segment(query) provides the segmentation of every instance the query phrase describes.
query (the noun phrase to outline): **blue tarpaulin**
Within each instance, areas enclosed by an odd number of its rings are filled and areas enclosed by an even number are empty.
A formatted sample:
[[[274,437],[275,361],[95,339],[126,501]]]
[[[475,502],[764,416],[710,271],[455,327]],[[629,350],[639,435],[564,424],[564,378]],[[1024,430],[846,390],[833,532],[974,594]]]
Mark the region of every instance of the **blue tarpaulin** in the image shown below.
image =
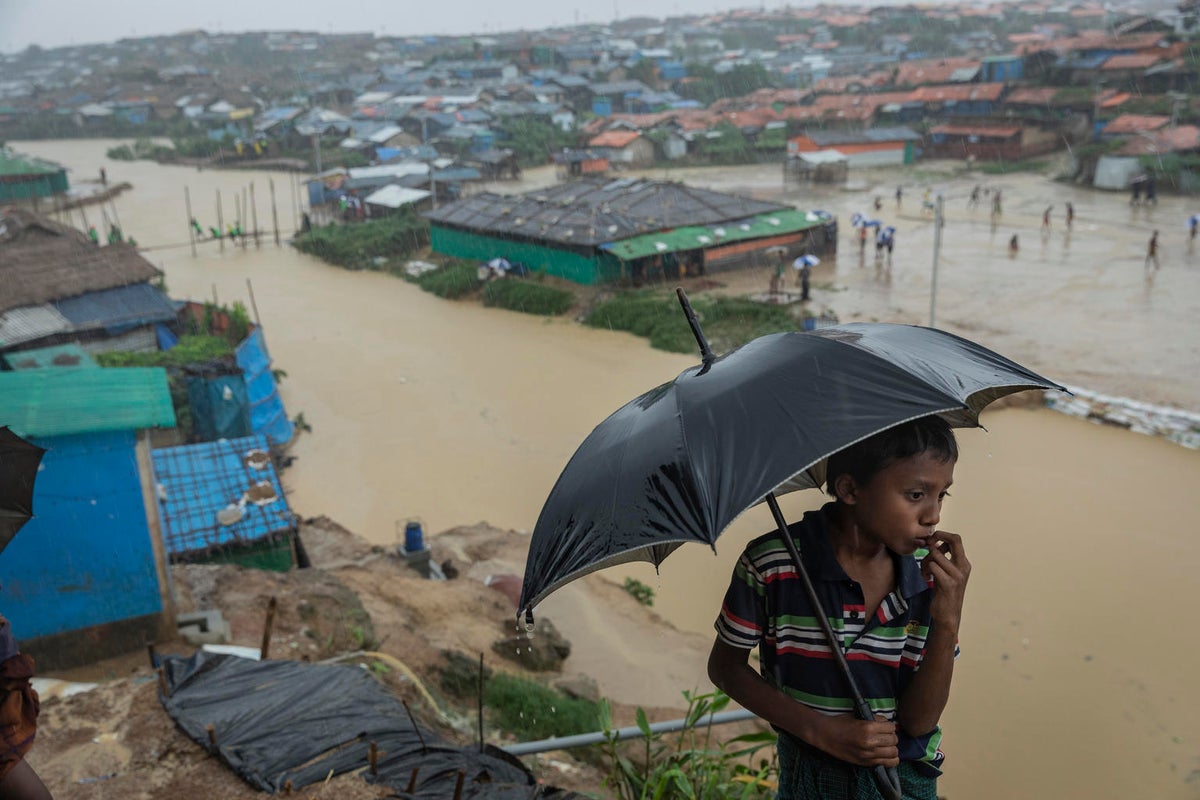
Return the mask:
[[[282,445],[291,440],[294,432],[293,424],[286,414],[271,367],[271,361],[260,326],[255,329],[236,349],[236,359],[244,374],[250,405],[250,425],[255,433],[265,434],[273,445]]]
[[[140,283],[118,288],[91,292],[52,303],[55,309],[77,329],[99,327],[112,331],[145,324],[173,321],[176,317],[175,307],[163,292],[148,283]]]
[[[174,559],[181,556],[201,554],[235,545],[249,544],[292,529],[294,520],[273,464],[267,455],[268,445],[265,436],[256,435],[242,438],[153,450],[152,454],[163,532],[168,554]],[[250,492],[256,484],[264,484],[258,492]],[[228,508],[223,519],[217,514]]]
[[[186,386],[195,437],[201,441],[210,441],[247,436],[254,432],[251,422],[251,405],[245,380],[242,374],[187,377]]]

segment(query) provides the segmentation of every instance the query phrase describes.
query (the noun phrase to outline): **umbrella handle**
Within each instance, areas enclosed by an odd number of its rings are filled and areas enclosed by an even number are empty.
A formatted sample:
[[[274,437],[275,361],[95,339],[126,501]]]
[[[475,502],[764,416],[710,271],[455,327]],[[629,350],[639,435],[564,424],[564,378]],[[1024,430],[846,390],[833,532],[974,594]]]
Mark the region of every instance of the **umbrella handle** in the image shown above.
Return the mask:
[[[774,493],[770,492],[766,496],[767,503],[804,588],[813,611],[823,631],[835,661],[847,682],[853,698],[856,716],[865,721],[872,721],[875,717],[855,680],[836,634],[832,628],[790,533]],[[872,770],[877,787],[885,800],[902,800],[901,786],[897,769],[890,767],[877,766]]]

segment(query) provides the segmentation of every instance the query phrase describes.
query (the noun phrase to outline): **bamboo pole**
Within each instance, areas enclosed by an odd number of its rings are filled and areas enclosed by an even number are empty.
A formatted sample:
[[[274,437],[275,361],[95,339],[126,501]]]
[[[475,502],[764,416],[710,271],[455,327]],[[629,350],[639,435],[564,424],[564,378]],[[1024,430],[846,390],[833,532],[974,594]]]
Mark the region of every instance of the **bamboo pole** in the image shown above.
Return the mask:
[[[260,649],[260,659],[265,661],[268,657],[272,628],[277,606],[277,598],[273,595],[269,600],[266,615]]]
[[[465,779],[465,770],[460,769],[457,774],[455,790],[454,791],[453,800],[461,800],[464,781]]]
[[[480,754],[484,752],[484,718],[483,714],[484,708],[484,655],[481,651],[479,655],[478,686],[477,698],[478,718],[478,745]]]
[[[256,249],[261,247],[257,216],[257,208],[254,187],[254,183],[250,182],[249,191],[251,212],[253,233]]]
[[[241,228],[242,213],[242,209],[238,193],[235,191],[234,195],[235,213],[234,229],[235,234],[231,236],[231,242],[235,249],[238,245],[238,239],[236,232]]]
[[[190,193],[189,189],[186,185],[184,188],[185,196],[185,207],[188,220],[187,225],[191,249],[191,253],[194,259],[197,255],[196,240],[196,233],[193,224],[194,217],[192,211],[190,200]]]
[[[378,776],[378,747],[376,741],[371,741],[369,745],[368,756],[369,769],[372,776]]]
[[[241,214],[238,221],[238,228],[241,233],[242,247],[246,248],[246,242],[245,225],[248,224],[249,218],[247,195],[247,190],[245,186],[242,188],[241,203]]]
[[[246,281],[252,308],[254,314],[256,326],[261,327],[261,322],[258,309],[256,304],[254,292],[250,278],[247,278]]]
[[[419,770],[419,767],[415,767],[412,771],[406,790],[405,789],[406,794],[412,794],[416,787]]]
[[[280,239],[278,217],[274,182],[272,177],[269,181],[269,187],[270,193],[275,245],[280,246]]]
[[[223,220],[221,197],[219,188],[216,192],[217,229],[220,251],[224,253],[224,246],[225,234]]]

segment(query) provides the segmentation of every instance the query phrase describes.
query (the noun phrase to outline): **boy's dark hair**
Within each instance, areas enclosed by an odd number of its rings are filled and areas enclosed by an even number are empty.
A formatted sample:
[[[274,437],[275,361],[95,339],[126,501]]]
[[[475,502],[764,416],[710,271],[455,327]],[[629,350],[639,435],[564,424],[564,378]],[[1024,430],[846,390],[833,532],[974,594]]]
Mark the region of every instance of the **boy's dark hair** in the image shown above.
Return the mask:
[[[894,462],[926,452],[930,452],[944,461],[956,461],[958,457],[957,442],[951,426],[941,417],[927,416],[886,429],[832,455],[828,460],[826,474],[826,490],[829,495],[836,496],[835,481],[842,474],[848,474],[860,485],[865,485],[880,471]]]

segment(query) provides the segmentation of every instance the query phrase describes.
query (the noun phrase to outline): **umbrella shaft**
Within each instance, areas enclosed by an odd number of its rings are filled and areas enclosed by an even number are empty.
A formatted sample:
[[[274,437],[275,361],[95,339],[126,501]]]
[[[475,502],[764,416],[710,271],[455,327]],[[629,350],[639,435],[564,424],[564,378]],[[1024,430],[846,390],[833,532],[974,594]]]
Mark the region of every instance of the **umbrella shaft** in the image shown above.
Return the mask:
[[[874,715],[857,685],[844,654],[840,642],[827,617],[793,540],[774,493],[770,492],[765,497],[783,541],[796,568],[797,574],[801,580],[813,611],[822,629],[838,667],[846,679],[852,695],[857,716],[864,721],[873,721]],[[898,774],[894,769],[877,766],[873,771],[875,781],[883,796],[889,800],[900,800],[901,794]]]

